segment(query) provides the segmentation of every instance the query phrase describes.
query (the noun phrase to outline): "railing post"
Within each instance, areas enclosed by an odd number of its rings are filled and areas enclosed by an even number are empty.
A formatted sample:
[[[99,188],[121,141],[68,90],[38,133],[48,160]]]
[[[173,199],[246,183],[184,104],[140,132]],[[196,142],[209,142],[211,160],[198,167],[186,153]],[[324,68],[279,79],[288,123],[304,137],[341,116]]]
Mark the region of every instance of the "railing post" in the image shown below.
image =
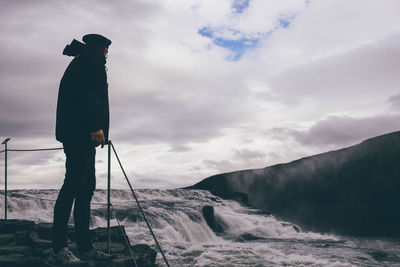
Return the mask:
[[[4,222],[7,222],[7,144],[10,139],[11,138],[7,138],[1,143],[5,145],[5,186],[4,197],[5,201],[4,212]]]
[[[110,253],[110,217],[111,219],[110,208],[111,203],[110,199],[111,181],[111,140],[109,140],[108,143],[108,176],[107,195],[107,253],[111,254]]]

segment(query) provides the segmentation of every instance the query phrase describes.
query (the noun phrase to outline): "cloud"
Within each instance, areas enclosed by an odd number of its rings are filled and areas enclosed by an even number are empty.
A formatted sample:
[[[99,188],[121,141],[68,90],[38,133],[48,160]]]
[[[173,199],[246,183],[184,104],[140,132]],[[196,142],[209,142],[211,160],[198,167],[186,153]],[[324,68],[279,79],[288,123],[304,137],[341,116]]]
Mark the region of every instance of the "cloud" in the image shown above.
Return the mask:
[[[241,169],[245,169],[265,167],[266,163],[266,154],[260,151],[247,149],[232,149],[230,156],[226,157],[229,159],[219,160],[210,160],[212,159],[203,160],[203,164],[208,168],[217,170],[219,172],[228,172],[235,171]]]
[[[343,0],[329,0],[325,1],[311,1],[303,12],[297,12],[295,20],[291,23],[290,27],[276,33],[261,43],[259,49],[249,52],[243,57],[257,66],[261,64],[263,68],[253,68],[255,73],[271,76],[289,69],[337,54],[341,54],[364,46],[396,39],[400,31],[400,19],[395,11],[400,5],[398,1],[387,1],[384,6],[380,2],[359,0],[350,2]]]
[[[302,145],[307,146],[312,146],[322,148],[338,148],[356,144],[366,139],[391,132],[398,131],[400,128],[400,114],[386,114],[370,117],[356,118],[345,116],[330,116],[323,120],[317,122],[308,129],[303,131],[283,128],[273,129],[269,134],[276,137],[284,139],[289,137],[293,138]]]
[[[234,169],[234,164],[231,162],[227,160],[216,161],[214,160],[204,160],[203,162],[206,167],[209,168],[214,169],[221,173],[232,171]]]
[[[388,103],[390,103],[393,109],[396,110],[400,110],[400,93],[397,93],[397,94],[390,96],[388,100]]]
[[[248,162],[249,161],[256,159],[264,158],[266,156],[265,153],[259,152],[261,151],[257,151],[246,149],[239,150],[235,149],[234,150],[234,157],[235,159]]]
[[[177,144],[178,145],[173,145],[173,146],[170,151],[171,152],[186,152],[191,150],[191,148],[190,147],[185,145]]]
[[[27,25],[25,37],[23,42],[16,36],[8,41],[3,49],[2,61],[7,63],[7,67],[3,66],[0,74],[4,88],[0,100],[0,124],[4,126],[0,130],[0,135],[10,135],[22,137],[54,136],[55,106],[59,81],[65,68],[71,59],[61,55],[62,48],[73,38],[79,39],[83,33],[96,26],[86,22],[95,16],[103,16],[103,22],[99,22],[97,31],[104,30],[104,34],[113,40],[108,61],[111,107],[112,132],[116,138],[135,140],[140,143],[159,142],[170,142],[172,147],[183,146],[187,142],[202,142],[222,134],[220,130],[241,117],[242,110],[236,108],[236,99],[247,94],[238,86],[221,86],[225,79],[233,74],[223,71],[218,73],[211,69],[202,68],[208,60],[193,57],[186,46],[178,47],[170,37],[153,31],[163,23],[153,19],[160,12],[173,12],[160,5],[143,2],[132,4],[127,0],[123,6],[92,3],[86,4],[80,10],[68,5],[66,15],[60,17],[51,24],[47,23],[52,17],[51,9],[60,8],[59,3],[40,8],[41,4],[31,6],[33,11],[25,16],[24,5],[9,6],[10,14],[2,18],[4,28],[11,32],[2,32],[6,36],[14,36],[13,29],[19,25]],[[64,32],[56,32],[58,22],[69,20],[72,27],[82,21],[84,26],[76,33],[68,29]],[[40,28],[34,28],[28,21],[39,20],[39,24],[49,30],[40,43],[34,33],[40,33]],[[189,68],[186,63],[180,64],[175,60],[182,53],[188,53],[187,58],[193,58],[193,67]],[[172,46],[178,51],[173,51],[153,57],[153,52],[162,51],[168,46]],[[163,47],[151,49],[150,41],[154,44],[162,43]],[[226,69],[226,65],[216,62],[215,68]],[[173,56],[173,61],[162,62],[164,57]],[[165,15],[158,18],[171,23]],[[49,17],[42,17],[44,13],[49,13]],[[19,56],[13,55],[16,49]],[[197,36],[197,32],[193,31],[192,35]],[[147,57],[147,50],[152,53]],[[104,23],[110,24],[105,28]],[[20,18],[17,23],[16,17]]]
[[[362,116],[366,113],[373,114],[379,114],[387,112],[390,107],[388,104],[388,98],[398,92],[400,85],[400,76],[396,74],[396,70],[400,68],[400,50],[396,40],[367,46],[341,54],[333,55],[323,59],[308,63],[280,73],[269,80],[269,92],[262,91],[258,93],[261,98],[267,101],[286,105],[289,109],[302,111],[298,115],[320,120],[322,116],[334,113],[348,114],[352,116]],[[395,105],[395,98],[391,98],[390,103]],[[298,117],[302,121],[305,117]]]
[[[219,97],[217,91],[220,88],[215,88],[214,94],[209,94],[210,87],[193,94],[186,94],[184,89],[180,92],[175,88],[140,94],[133,94],[126,99],[123,103],[119,104],[117,109],[112,108],[114,131],[113,137],[120,139],[131,140],[135,142],[144,143],[165,142],[170,144],[175,147],[184,145],[193,142],[205,142],[212,138],[223,135],[222,129],[236,123],[241,120],[245,122],[247,111],[242,107],[237,106],[236,102],[241,101],[237,98],[241,95],[246,98],[245,92],[238,93],[236,96],[226,97],[224,102],[222,99],[223,91]],[[231,88],[233,94],[235,89]],[[197,89],[193,88],[192,92]]]
[[[52,138],[54,135],[55,111],[55,106],[54,99],[47,99],[47,96],[34,95],[30,97],[29,101],[24,97],[18,98],[11,94],[5,93],[7,94],[2,94],[0,101],[0,136],[25,137],[31,137],[35,138],[42,137]],[[31,96],[31,93],[26,94]]]
[[[134,184],[134,188],[137,189],[143,188],[147,188],[150,183],[154,189],[162,189],[169,188],[167,189],[180,188],[186,185],[184,181],[188,180],[188,177],[183,175],[177,175],[173,181],[171,181],[171,177],[169,175],[165,175],[161,173],[147,172],[149,173],[134,173],[129,176],[130,181]],[[118,188],[126,189],[127,187],[125,181],[118,184]]]
[[[15,148],[52,147],[61,145],[54,140],[55,111],[59,81],[71,58],[60,55],[65,45],[87,33],[100,33],[112,39],[107,65],[110,90],[111,126],[111,139],[120,147],[122,160],[146,178],[140,181],[142,186],[153,186],[153,179],[163,180],[162,186],[193,183],[216,171],[231,171],[236,169],[259,167],[271,162],[293,160],[298,156],[353,142],[364,136],[361,130],[351,128],[353,132],[343,136],[334,131],[332,124],[364,127],[366,135],[380,134],[378,127],[389,131],[397,126],[392,112],[397,112],[399,87],[399,51],[397,43],[400,31],[399,2],[355,1],[334,0],[318,1],[265,1],[261,0],[245,1],[222,0],[218,1],[133,1],[123,0],[114,5],[104,1],[86,1],[81,3],[33,1],[5,1],[2,6],[0,20],[0,34],[5,37],[2,43],[0,74],[2,85],[0,93],[0,137],[13,137],[10,146]],[[16,155],[10,163],[21,168],[25,164],[34,166],[19,171],[14,167],[15,186],[19,186],[26,181],[36,181],[30,186],[59,186],[64,174],[62,152],[58,154]],[[275,129],[275,138],[261,134],[271,127]],[[103,164],[99,164],[98,177],[104,176]],[[202,36],[201,29],[208,29]],[[100,161],[104,158],[99,151]]]

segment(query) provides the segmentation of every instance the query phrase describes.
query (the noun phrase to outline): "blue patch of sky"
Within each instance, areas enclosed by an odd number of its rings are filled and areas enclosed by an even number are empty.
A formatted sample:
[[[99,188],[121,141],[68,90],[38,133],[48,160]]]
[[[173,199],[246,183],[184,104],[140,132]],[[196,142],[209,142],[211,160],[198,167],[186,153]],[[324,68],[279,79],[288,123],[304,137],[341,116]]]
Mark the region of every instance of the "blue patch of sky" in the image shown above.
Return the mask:
[[[284,13],[279,17],[277,21],[277,25],[268,31],[263,33],[258,33],[259,37],[255,38],[249,38],[244,36],[239,39],[230,39],[219,37],[214,33],[222,31],[220,30],[233,32],[236,35],[240,35],[241,33],[232,29],[228,28],[222,29],[214,29],[211,27],[203,27],[197,32],[201,35],[212,39],[214,44],[221,47],[228,49],[231,53],[227,59],[233,61],[238,61],[242,56],[245,52],[256,49],[260,43],[261,39],[265,40],[270,37],[273,33],[282,28],[288,28],[297,15],[297,14],[292,12],[290,13]],[[250,0],[235,0],[232,5],[232,7],[236,13],[242,13],[249,5]],[[310,2],[310,0],[305,0],[305,4],[308,5]]]
[[[256,39],[242,38],[238,40],[228,40],[220,38],[216,38],[214,42],[215,44],[219,46],[228,48],[231,52],[231,55],[227,58],[233,61],[238,61],[244,53],[250,49],[254,49],[258,44],[260,39]]]
[[[284,28],[285,28],[289,27],[290,23],[290,21],[286,19],[281,18],[280,20],[279,18],[279,25]]]
[[[206,37],[213,38],[213,31],[208,27],[204,27],[202,28],[197,32],[201,35]]]
[[[240,60],[241,56],[248,50],[256,48],[259,43],[260,38],[251,38],[243,37],[239,39],[227,39],[220,37],[216,37],[213,30],[208,27],[203,27],[197,32],[201,35],[212,39],[214,44],[216,45],[230,50],[231,54],[228,58],[228,60],[236,61]],[[238,31],[232,31],[235,33],[240,34]]]
[[[283,28],[288,28],[293,20],[294,20],[297,15],[298,14],[288,13],[290,14],[285,14],[281,15],[279,19],[278,20],[279,26]]]
[[[233,7],[234,12],[239,14],[244,12],[244,11],[249,5],[250,0],[234,0],[232,4],[232,9]]]

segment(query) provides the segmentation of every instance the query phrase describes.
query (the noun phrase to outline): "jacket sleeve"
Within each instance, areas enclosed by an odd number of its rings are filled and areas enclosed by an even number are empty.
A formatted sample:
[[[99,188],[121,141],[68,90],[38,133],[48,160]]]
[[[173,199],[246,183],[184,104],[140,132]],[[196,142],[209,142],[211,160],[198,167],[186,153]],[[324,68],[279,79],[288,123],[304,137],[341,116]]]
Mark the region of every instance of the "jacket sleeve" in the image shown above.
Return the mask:
[[[87,70],[87,74],[85,96],[85,101],[87,105],[86,113],[87,117],[86,120],[88,125],[87,126],[90,132],[95,132],[102,129],[101,111],[103,107],[101,107],[101,93],[102,93],[105,81],[105,72],[104,65],[96,64],[89,64]]]

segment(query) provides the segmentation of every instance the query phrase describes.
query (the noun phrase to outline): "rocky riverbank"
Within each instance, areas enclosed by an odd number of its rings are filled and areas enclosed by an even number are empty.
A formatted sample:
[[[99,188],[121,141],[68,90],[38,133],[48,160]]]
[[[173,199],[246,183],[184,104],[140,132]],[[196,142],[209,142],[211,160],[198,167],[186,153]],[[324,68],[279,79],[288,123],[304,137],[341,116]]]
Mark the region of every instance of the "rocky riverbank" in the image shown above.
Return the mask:
[[[31,267],[48,266],[53,266],[46,261],[51,251],[51,247],[52,223],[36,223],[32,221],[24,220],[13,220],[0,220],[0,266],[4,267],[13,266],[23,267],[27,266]],[[72,266],[111,267],[115,267],[136,266],[129,251],[130,248],[137,265],[141,267],[155,266],[156,251],[148,246],[143,244],[131,246],[125,232],[124,227],[115,226],[111,227],[110,244],[110,253],[116,257],[108,261],[97,262],[91,261],[85,262],[81,264],[75,264]],[[107,245],[107,228],[96,228],[91,231],[91,236],[95,246],[99,249],[106,251]],[[74,229],[71,227],[68,232],[69,236],[69,247],[71,251],[76,252],[76,246],[74,242]]]

